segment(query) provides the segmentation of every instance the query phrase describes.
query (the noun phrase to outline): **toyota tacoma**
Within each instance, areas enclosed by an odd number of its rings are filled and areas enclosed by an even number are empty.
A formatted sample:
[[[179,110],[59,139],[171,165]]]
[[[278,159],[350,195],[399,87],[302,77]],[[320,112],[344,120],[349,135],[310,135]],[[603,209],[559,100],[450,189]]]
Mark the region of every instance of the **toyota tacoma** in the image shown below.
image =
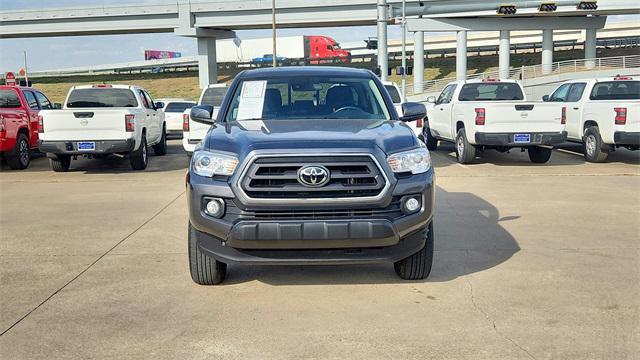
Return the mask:
[[[425,118],[425,105],[407,102],[402,105],[403,116],[398,116],[391,99],[378,78],[371,71],[345,68],[311,66],[251,70],[240,73],[231,84],[215,119],[211,118],[212,106],[204,105],[193,107],[189,115],[193,121],[211,124],[208,133],[193,154],[187,178],[189,218],[188,234],[191,277],[196,283],[206,285],[219,284],[225,279],[228,264],[261,264],[284,265],[318,264],[331,265],[383,262],[393,263],[396,272],[402,279],[425,279],[430,273],[434,249],[433,218],[434,192],[434,174],[428,150],[405,123]]]

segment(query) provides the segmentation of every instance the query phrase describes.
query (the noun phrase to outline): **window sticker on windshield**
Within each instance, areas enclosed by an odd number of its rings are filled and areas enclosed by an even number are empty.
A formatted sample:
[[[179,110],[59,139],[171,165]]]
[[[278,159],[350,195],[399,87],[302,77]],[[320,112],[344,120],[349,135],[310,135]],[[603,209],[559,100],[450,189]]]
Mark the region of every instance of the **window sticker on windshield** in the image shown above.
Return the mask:
[[[243,82],[238,109],[238,112],[236,120],[260,119],[262,116],[267,80],[262,81],[247,81]]]

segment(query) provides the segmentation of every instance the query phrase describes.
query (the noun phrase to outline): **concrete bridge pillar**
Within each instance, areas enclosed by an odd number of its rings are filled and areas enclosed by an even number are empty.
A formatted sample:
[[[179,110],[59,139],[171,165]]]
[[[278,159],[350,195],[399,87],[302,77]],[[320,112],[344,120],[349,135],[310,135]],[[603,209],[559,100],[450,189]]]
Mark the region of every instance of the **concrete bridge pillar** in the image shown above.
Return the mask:
[[[199,83],[201,90],[209,86],[207,85],[217,83],[217,70],[216,47],[216,37],[198,37],[197,40],[198,60],[199,70]]]
[[[499,51],[499,73],[501,79],[509,79],[510,57],[510,30],[500,30]]]
[[[456,60],[456,76],[457,80],[465,80],[467,72],[467,30],[457,31],[457,37]]]
[[[424,55],[425,57],[424,48],[424,40],[425,40],[423,31],[418,31],[414,33],[414,64],[413,68],[414,86],[413,90],[414,94],[419,94],[423,92],[424,88]]]
[[[597,56],[597,51],[596,47],[597,41],[597,29],[593,28],[586,28],[585,41],[584,47],[585,55],[585,59],[595,59]],[[596,62],[595,60],[589,60],[585,62],[585,67],[589,69],[595,68]]]
[[[541,58],[542,66],[542,74],[551,74],[552,70],[554,46],[553,35],[553,29],[543,29],[542,50],[542,60]]]

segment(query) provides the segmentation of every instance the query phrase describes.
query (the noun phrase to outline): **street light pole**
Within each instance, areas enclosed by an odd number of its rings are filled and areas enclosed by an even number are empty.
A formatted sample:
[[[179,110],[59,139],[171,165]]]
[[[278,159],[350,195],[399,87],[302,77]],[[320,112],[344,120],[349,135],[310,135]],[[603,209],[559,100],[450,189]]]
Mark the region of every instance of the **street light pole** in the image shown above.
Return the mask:
[[[24,59],[24,67],[25,73],[24,78],[25,76],[25,81],[28,87],[28,75],[27,58],[27,54],[26,50],[23,51]]]
[[[406,1],[404,0],[402,2],[402,82],[401,86],[402,94],[402,102],[406,102],[406,71],[407,67],[406,56]]]
[[[272,34],[273,48],[272,61],[272,65],[273,67],[277,67],[277,60],[276,39],[276,25],[275,0],[272,0]]]

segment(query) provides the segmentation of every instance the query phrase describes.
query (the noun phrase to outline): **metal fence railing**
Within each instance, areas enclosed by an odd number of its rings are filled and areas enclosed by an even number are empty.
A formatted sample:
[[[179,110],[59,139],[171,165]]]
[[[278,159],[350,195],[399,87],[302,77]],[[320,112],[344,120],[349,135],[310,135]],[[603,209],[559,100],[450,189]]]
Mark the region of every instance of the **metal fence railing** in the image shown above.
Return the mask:
[[[640,67],[640,55],[630,55],[614,57],[570,60],[557,62],[547,65],[540,64],[536,65],[509,68],[507,76],[502,76],[498,70],[476,74],[468,75],[466,79],[506,78],[520,80],[524,81],[538,77],[568,73],[617,69],[636,68]],[[449,83],[456,80],[455,76],[447,78],[426,81],[422,83],[422,93],[434,93],[439,92]],[[407,84],[407,91],[408,95],[414,95],[414,88],[413,84]]]

